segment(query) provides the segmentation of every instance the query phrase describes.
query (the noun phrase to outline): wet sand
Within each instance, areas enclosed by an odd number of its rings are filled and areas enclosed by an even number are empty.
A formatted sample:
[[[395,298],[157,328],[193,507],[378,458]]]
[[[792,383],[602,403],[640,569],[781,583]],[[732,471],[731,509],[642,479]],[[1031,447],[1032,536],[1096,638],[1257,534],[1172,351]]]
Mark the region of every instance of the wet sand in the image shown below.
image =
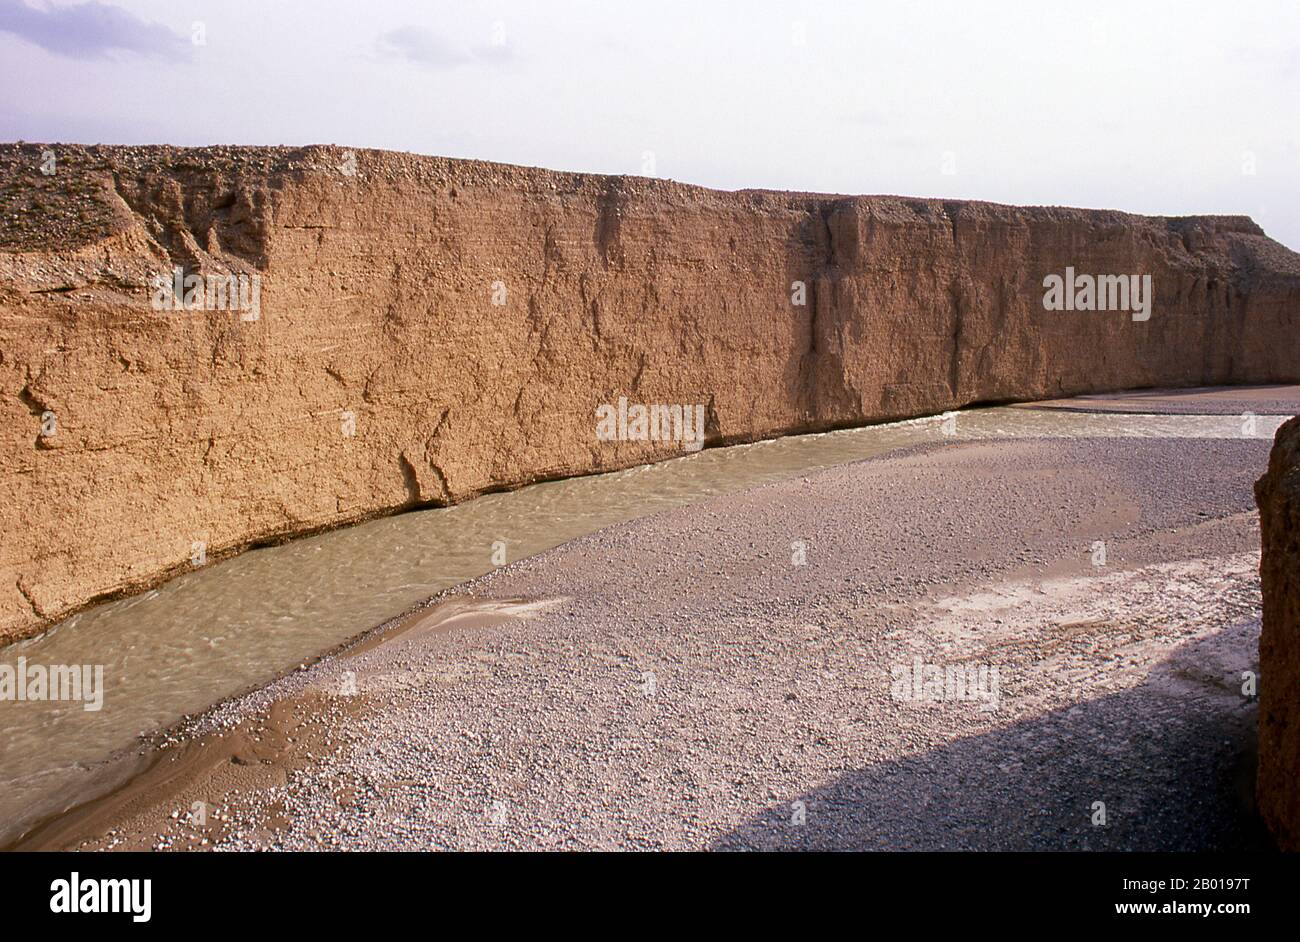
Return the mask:
[[[597,532],[454,589],[356,646],[215,708],[164,737],[127,784],[29,834],[20,847],[286,849],[718,848],[1241,849],[1267,847],[1250,806],[1254,701],[1241,693],[1241,672],[1257,670],[1258,534],[1250,487],[1267,460],[1268,440],[1091,439],[931,445],[688,506]],[[985,700],[900,700],[895,680],[919,658],[926,665],[998,668],[997,710]]]

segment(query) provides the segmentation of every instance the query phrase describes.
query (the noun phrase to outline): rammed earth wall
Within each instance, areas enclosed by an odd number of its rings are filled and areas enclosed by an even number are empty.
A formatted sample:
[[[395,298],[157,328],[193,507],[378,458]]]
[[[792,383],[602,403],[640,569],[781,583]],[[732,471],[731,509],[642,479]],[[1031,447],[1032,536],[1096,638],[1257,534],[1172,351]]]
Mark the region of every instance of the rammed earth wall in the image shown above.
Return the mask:
[[[604,402],[703,404],[710,446],[934,413],[981,401],[1037,398],[1131,387],[1300,381],[1300,259],[1243,217],[1149,218],[1114,212],[901,198],[710,190],[659,180],[577,174],[335,147],[182,149],[8,145],[0,147],[0,533],[0,639],[29,635],[95,600],[144,588],[205,558],[410,507],[446,503],[543,479],[610,470],[681,454],[682,442],[597,438],[595,409]],[[1151,275],[1151,314],[1044,309],[1044,278],[1070,268],[1093,275]],[[260,312],[157,309],[153,293],[179,266],[184,274],[258,276]],[[54,174],[42,173],[44,151],[54,151]]]

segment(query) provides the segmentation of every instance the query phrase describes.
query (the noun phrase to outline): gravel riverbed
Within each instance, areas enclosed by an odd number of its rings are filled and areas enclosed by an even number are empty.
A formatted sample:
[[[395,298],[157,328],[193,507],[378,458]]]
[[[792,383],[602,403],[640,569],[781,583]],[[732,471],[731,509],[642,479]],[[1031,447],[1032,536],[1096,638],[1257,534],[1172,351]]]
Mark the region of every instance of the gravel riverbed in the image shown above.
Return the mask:
[[[171,736],[128,784],[35,832],[28,846],[179,849],[1246,849],[1266,846],[1250,804],[1255,704],[1244,679],[1257,669],[1258,533],[1250,486],[1266,463],[1269,441],[1213,439],[1026,440],[929,446],[715,499],[603,530],[456,588],[355,646],[211,710]]]

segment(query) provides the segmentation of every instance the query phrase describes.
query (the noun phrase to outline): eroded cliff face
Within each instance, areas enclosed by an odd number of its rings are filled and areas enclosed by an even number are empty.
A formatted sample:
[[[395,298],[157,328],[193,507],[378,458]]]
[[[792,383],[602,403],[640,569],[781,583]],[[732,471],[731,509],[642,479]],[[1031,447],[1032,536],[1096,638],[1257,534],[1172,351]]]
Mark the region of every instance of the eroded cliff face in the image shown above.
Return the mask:
[[[1147,218],[1111,212],[883,197],[713,191],[659,180],[584,175],[336,147],[182,149],[8,145],[0,148],[0,464],[5,494],[0,516],[0,640],[30,634],[99,598],[130,592],[240,548],[415,506],[446,503],[547,478],[610,470],[682,454],[681,442],[600,441],[594,411],[602,403],[704,404],[709,445],[942,412],[977,401],[1037,398],[1132,387],[1300,381],[1300,260],[1243,217]],[[1138,322],[1122,311],[1044,311],[1043,279],[1070,266],[1080,273],[1153,276],[1152,317]],[[156,310],[154,281],[181,273],[258,276],[258,312]]]
[[[1261,578],[1263,613],[1260,644],[1258,805],[1262,816],[1283,850],[1300,850],[1300,417],[1287,422],[1278,430],[1267,473],[1256,484],[1262,539]]]

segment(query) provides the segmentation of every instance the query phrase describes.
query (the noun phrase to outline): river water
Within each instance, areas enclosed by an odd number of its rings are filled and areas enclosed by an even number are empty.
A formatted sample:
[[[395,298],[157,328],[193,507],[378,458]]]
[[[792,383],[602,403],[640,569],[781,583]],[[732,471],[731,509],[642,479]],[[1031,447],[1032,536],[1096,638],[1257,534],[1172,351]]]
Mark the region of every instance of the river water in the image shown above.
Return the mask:
[[[103,665],[104,708],[89,712],[78,702],[0,701],[0,846],[26,831],[32,824],[82,798],[93,766],[145,735],[272,677],[406,610],[439,591],[491,571],[503,545],[507,563],[605,527],[662,510],[919,444],[1030,437],[1148,437],[1241,438],[1240,416],[1162,415],[1085,413],[1009,407],[971,410],[939,417],[713,449],[625,471],[545,483],[481,497],[459,506],[405,513],[247,553],[179,577],[154,590],[81,612],[40,636],[0,650],[0,664]],[[1254,434],[1270,440],[1285,416],[1259,416]]]

